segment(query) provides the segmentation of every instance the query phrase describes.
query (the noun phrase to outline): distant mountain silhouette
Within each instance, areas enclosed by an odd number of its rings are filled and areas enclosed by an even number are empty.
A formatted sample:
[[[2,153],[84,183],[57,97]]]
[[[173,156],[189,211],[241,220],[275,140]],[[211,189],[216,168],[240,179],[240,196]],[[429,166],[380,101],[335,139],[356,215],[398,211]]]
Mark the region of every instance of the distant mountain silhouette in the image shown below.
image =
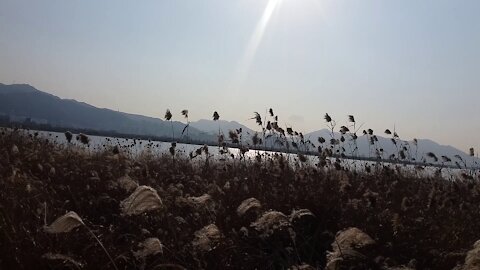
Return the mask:
[[[235,131],[241,129],[241,140],[242,144],[248,145],[252,145],[252,138],[256,132],[258,133],[260,138],[262,138],[262,134],[261,127],[257,126],[258,128],[256,131],[242,124],[235,121],[219,120],[215,121],[211,120],[202,119],[189,124],[197,129],[216,136],[218,135],[219,131],[224,134],[226,139],[229,140],[229,131]],[[275,137],[268,138],[268,135],[265,140],[266,142],[266,146],[270,147],[275,142]]]
[[[251,143],[251,137],[257,132],[235,121],[217,120],[217,121],[202,119],[197,121],[191,122],[189,125],[197,129],[216,136],[218,135],[219,131],[228,139],[228,135],[230,130],[234,131],[242,128],[242,141],[245,143]]]
[[[176,139],[185,138],[182,134],[185,124],[177,121],[169,122],[157,118],[125,113],[103,108],[98,108],[88,104],[74,100],[64,99],[41,91],[27,84],[20,84],[6,85],[0,83],[0,116],[7,115],[12,121],[21,122],[27,120],[43,124],[60,127],[113,132],[126,134],[163,137],[172,138],[172,123]],[[216,142],[219,129],[225,136],[228,141],[228,131],[242,128],[242,143],[251,144],[251,137],[257,132],[237,122],[221,120],[216,121],[203,119],[190,123],[188,133],[191,140]],[[425,139],[418,139],[418,149],[411,141],[402,143],[409,147],[411,154],[419,161],[429,152],[433,153],[441,160],[442,155],[446,156],[455,161],[456,154],[469,162],[479,162],[478,158],[473,158],[464,152],[451,146],[441,145],[431,140]],[[367,136],[358,136],[357,143],[358,150],[355,155],[363,157],[375,157],[374,147],[370,145]],[[383,158],[387,158],[392,154],[398,154],[397,147],[392,143],[391,139],[377,135],[378,140],[377,147],[384,150]],[[323,146],[328,146],[331,136],[327,128],[304,134],[305,140],[309,140],[316,146],[320,145],[317,137],[324,137],[326,141]],[[353,153],[353,144],[348,133],[344,145],[347,155]],[[266,137],[266,146],[270,147],[275,144],[276,136]],[[335,131],[334,136],[338,140],[341,134]],[[310,150],[315,150],[311,146]]]
[[[392,154],[398,155],[397,147],[401,150],[402,145],[407,147],[413,158],[419,161],[429,152],[435,153],[441,163],[443,155],[453,160],[453,162],[460,161],[454,157],[457,155],[459,156],[468,163],[472,163],[474,160],[479,163],[480,159],[470,157],[467,153],[448,145],[441,145],[429,139],[418,139],[416,147],[412,140],[408,141],[400,138],[397,142],[397,146],[392,142],[391,138],[376,135],[378,140],[376,143],[377,147],[384,150],[383,158],[387,158]],[[363,157],[375,157],[375,147],[371,145],[367,136],[358,134],[357,145],[358,148],[357,155]],[[318,140],[319,137],[323,137],[326,141],[325,146],[329,146],[329,141],[332,137],[330,131],[327,129],[323,129],[305,134],[305,140],[309,139],[317,145],[319,145]],[[348,133],[344,136],[346,140],[344,146],[348,155],[354,148],[353,142],[350,135]],[[334,138],[338,139],[342,136],[338,132],[334,132]],[[427,162],[433,162],[432,159],[427,159]]]
[[[172,131],[171,123],[160,119],[138,115],[119,112],[103,108],[98,108],[88,104],[74,100],[62,99],[56,96],[40,91],[29,85],[25,84],[16,84],[10,85],[0,84],[0,114],[8,115],[11,119],[22,122],[25,119],[40,123],[47,123],[53,126],[59,126],[69,128],[90,129],[102,131],[114,131],[119,133],[141,135],[147,135],[163,137],[172,137]],[[189,131],[189,136],[198,140],[214,140],[214,137],[190,126]],[[173,126],[175,137],[179,139],[186,124],[174,121]]]

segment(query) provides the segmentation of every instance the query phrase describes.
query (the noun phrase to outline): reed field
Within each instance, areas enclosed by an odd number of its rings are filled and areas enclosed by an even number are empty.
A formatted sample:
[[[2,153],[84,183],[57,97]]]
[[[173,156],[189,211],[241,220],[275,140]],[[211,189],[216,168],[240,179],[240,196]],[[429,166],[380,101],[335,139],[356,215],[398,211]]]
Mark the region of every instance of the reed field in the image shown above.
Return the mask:
[[[38,1],[0,0],[0,270],[459,270],[480,270],[480,0],[454,1],[303,0],[101,1],[93,0],[71,1],[48,0]]]
[[[480,188],[478,171],[465,169],[459,177],[446,179],[439,174],[423,175],[395,164],[373,163],[360,170],[353,170],[339,159],[332,157],[342,144],[333,140],[331,147],[319,148],[318,156],[258,152],[250,159],[245,157],[248,148],[231,155],[224,142],[239,143],[239,132],[233,131],[227,135],[219,134],[220,158],[213,158],[205,146],[186,154],[178,153],[175,142],[164,154],[146,150],[134,155],[126,148],[108,144],[102,149],[90,149],[88,135],[65,132],[65,139],[79,143],[59,143],[46,137],[16,129],[1,129],[0,139],[0,269],[329,269],[479,269],[480,261],[479,223]],[[283,130],[273,120],[266,122],[257,113],[254,119],[263,129],[252,141],[260,146],[274,129],[300,147],[303,139],[291,129]],[[342,134],[352,136],[348,127],[342,126]],[[409,155],[399,147],[398,159]],[[324,118],[333,129],[332,120],[327,114]],[[318,142],[328,145],[328,138]],[[183,113],[188,120],[188,110]]]

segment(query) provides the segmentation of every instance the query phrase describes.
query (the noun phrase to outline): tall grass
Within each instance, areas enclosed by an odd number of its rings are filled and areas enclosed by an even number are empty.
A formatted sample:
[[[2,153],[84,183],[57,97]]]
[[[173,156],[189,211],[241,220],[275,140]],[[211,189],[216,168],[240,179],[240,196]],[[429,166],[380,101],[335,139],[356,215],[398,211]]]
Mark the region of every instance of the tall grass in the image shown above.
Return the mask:
[[[135,155],[126,148],[108,144],[103,150],[92,150],[90,145],[78,143],[58,144],[47,138],[18,130],[1,130],[0,137],[0,193],[0,269],[104,268],[133,269],[286,269],[349,269],[392,269],[401,265],[419,269],[449,269],[465,263],[466,254],[478,238],[480,185],[477,171],[466,171],[467,176],[447,180],[438,175],[425,176],[399,165],[389,165],[378,162],[365,163],[363,170],[352,170],[350,165],[338,158],[334,153],[348,154],[345,147],[354,153],[358,128],[352,115],[340,130],[343,140],[335,135],[337,123],[326,113],[325,120],[331,132],[330,141],[318,137],[318,162],[314,162],[300,151],[294,161],[289,159],[293,154],[258,152],[259,159],[248,160],[245,156],[248,149],[240,151],[238,156],[229,155],[228,148],[223,143],[222,159],[213,158],[206,145],[187,155],[176,151],[176,144],[172,143],[169,153],[156,153],[148,150]],[[254,144],[264,143],[268,136],[300,150],[306,149],[309,141],[291,127],[279,128],[278,117],[269,109],[270,124],[256,114],[254,119],[262,129],[262,135],[255,134]],[[96,245],[73,230],[60,235],[52,235],[42,231],[46,219],[51,220],[70,211],[78,213],[101,245]],[[225,139],[243,149],[242,130],[232,130]],[[380,151],[373,130],[365,130],[363,134],[375,150]],[[125,201],[130,201],[140,210],[131,215],[125,215]],[[431,153],[426,156],[432,161],[453,162],[450,158]],[[397,136],[393,136],[398,146],[397,158],[402,159],[403,146],[409,148]],[[134,190],[139,186],[148,191],[148,201],[143,201]],[[147,243],[152,243],[155,249],[145,250]],[[108,254],[108,258],[98,255],[99,251]],[[215,112],[212,119],[218,120],[220,116]],[[414,153],[405,152],[405,160]]]

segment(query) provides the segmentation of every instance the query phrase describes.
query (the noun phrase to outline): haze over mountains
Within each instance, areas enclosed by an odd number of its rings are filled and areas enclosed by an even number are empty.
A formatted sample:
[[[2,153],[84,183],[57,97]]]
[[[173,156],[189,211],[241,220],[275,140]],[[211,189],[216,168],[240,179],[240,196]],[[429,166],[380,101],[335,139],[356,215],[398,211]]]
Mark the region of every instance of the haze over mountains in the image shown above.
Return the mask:
[[[172,124],[174,132],[178,137],[182,132],[185,124],[175,121],[171,123],[157,118],[119,112],[113,110],[95,107],[85,103],[73,100],[63,99],[53,95],[40,91],[29,85],[24,84],[8,85],[0,84],[0,114],[9,115],[11,120],[22,122],[28,117],[32,121],[39,123],[47,123],[53,126],[57,126],[69,128],[90,129],[105,131],[114,131],[120,133],[128,134],[149,135],[163,137],[172,137]],[[194,137],[200,140],[213,140],[212,136],[194,128],[190,128],[188,132],[190,137]]]
[[[186,124],[178,121],[171,122],[156,118],[120,112],[103,108],[98,108],[88,104],[74,100],[64,99],[41,91],[27,84],[18,84],[6,85],[0,83],[0,115],[7,116],[14,122],[22,122],[27,119],[37,123],[67,128],[90,129],[102,131],[113,131],[124,134],[172,137],[172,125],[175,138],[186,136],[186,131],[181,135]],[[228,137],[228,131],[242,128],[243,142],[249,144],[255,131],[237,122],[221,120],[217,121],[203,119],[189,123],[188,136],[193,139],[203,141],[215,141],[219,131]],[[410,142],[411,152],[418,155],[417,161],[428,152],[433,152],[439,157],[443,155],[453,158],[456,154],[467,160],[469,159],[467,154],[453,147],[441,145],[428,139],[418,139],[418,149]],[[367,138],[359,135],[357,142],[359,156],[372,156],[372,149]],[[383,149],[387,158],[391,153],[397,153],[397,149],[390,139],[377,135],[379,147]],[[318,137],[322,137],[329,141],[332,134],[326,129],[316,131],[304,134],[305,140],[309,140],[318,146]],[[267,140],[267,145],[273,145],[274,136]],[[348,154],[351,146],[348,142],[348,135],[346,146]],[[334,137],[338,139],[341,135],[335,131]],[[260,132],[260,126],[257,131]]]

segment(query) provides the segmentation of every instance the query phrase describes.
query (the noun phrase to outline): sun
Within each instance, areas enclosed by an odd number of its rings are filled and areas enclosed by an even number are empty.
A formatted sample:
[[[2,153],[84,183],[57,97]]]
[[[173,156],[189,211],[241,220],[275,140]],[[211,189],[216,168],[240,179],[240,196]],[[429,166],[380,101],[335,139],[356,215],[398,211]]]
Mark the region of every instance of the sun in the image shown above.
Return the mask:
[[[253,62],[265,33],[271,21],[273,15],[282,7],[292,8],[297,11],[304,10],[308,8],[316,10],[322,18],[323,17],[324,5],[324,0],[268,0],[262,13],[262,14],[255,27],[252,34],[249,39],[238,65],[235,81],[238,85],[244,83],[248,76],[250,67]],[[289,18],[295,18],[294,14],[282,13],[282,17],[286,15]],[[283,19],[288,19],[284,17]]]

